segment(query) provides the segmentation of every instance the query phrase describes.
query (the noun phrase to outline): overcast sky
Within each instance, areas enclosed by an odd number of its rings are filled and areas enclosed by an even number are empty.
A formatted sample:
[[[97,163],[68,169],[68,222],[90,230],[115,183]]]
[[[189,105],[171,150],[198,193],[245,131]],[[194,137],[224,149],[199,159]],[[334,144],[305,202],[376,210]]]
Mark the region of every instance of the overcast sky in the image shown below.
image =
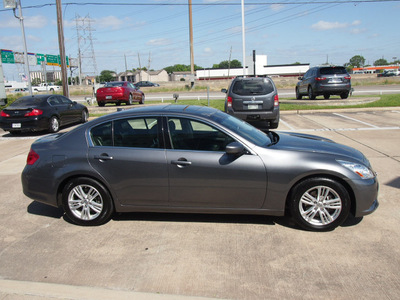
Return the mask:
[[[315,65],[327,62],[338,65],[342,65],[355,55],[363,55],[369,65],[381,57],[389,61],[400,58],[400,1],[320,1],[316,0],[304,1],[283,0],[279,1],[245,0],[246,55],[251,55],[253,49],[259,54],[268,55],[268,65],[287,64],[298,62]],[[140,57],[140,65],[156,70],[175,64],[190,64],[188,0],[144,0],[134,1],[122,0],[110,1],[76,0],[72,1],[62,0],[66,55],[73,57],[78,57],[78,33],[79,31],[84,72],[93,72],[91,47],[88,37],[90,32],[81,30],[84,25],[87,29],[89,23],[79,23],[77,28],[76,18],[90,18],[91,32],[95,58],[98,72],[106,69],[118,72],[125,71],[125,56],[128,69],[139,68],[138,53]],[[196,65],[206,68],[229,58],[242,61],[241,0],[192,0],[193,6],[194,58]],[[46,54],[59,54],[55,0],[21,0],[22,4],[28,52]],[[19,21],[14,16],[12,10],[6,10],[0,2],[0,49],[23,51],[21,32]],[[18,80],[18,73],[23,72],[23,65],[2,64],[7,80]],[[39,68],[32,67],[31,71]]]

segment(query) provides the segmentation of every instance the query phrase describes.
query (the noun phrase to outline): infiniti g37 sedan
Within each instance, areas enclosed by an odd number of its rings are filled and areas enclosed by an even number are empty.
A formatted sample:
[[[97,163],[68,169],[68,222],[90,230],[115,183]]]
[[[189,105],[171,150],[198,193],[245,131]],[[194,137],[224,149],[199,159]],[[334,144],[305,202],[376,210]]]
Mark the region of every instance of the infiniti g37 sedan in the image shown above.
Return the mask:
[[[299,226],[308,230],[322,231],[331,230],[343,223],[350,213],[357,217],[372,213],[377,207],[378,180],[367,158],[355,149],[315,136],[291,133],[262,132],[247,123],[220,111],[206,107],[175,105],[163,105],[133,108],[101,117],[65,133],[54,134],[41,138],[32,144],[22,176],[23,192],[31,199],[57,207],[62,206],[68,218],[78,225],[100,225],[110,220],[114,212],[166,212],[191,213],[256,214],[281,216],[288,212]]]

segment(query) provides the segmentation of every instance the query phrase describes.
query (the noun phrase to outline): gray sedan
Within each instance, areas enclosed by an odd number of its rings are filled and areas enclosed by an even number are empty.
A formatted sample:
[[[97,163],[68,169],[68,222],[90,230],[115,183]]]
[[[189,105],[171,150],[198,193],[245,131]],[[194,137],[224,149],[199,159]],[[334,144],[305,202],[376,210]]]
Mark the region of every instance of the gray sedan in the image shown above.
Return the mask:
[[[351,212],[356,218],[372,213],[377,207],[378,182],[369,162],[362,153],[352,148],[315,136],[290,133],[262,132],[241,120],[217,110],[206,107],[175,105],[164,105],[133,108],[99,118],[67,132],[47,136],[33,142],[22,177],[23,192],[31,199],[57,207],[62,206],[69,219],[80,225],[100,225],[110,220],[114,212],[153,212],[257,214],[281,216],[289,212],[296,223],[304,229],[319,231],[331,230],[343,223]]]

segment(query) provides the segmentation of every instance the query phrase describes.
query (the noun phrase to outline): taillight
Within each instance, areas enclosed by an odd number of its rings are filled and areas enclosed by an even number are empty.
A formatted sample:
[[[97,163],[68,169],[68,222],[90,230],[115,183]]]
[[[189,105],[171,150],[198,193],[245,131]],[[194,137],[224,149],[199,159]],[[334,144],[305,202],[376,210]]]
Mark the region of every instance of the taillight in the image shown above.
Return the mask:
[[[326,77],[316,77],[315,80],[317,81],[321,81],[326,80]]]
[[[228,96],[227,99],[227,105],[228,107],[232,107],[232,101],[233,101],[232,97]]]
[[[32,111],[27,113],[24,115],[25,117],[34,116],[42,115],[43,113],[43,111],[39,109],[33,109]]]
[[[345,76],[344,78],[348,80],[352,79],[351,78],[351,76]]]
[[[31,149],[28,155],[27,160],[27,165],[32,165],[39,159],[39,155],[33,150]]]
[[[274,100],[274,106],[279,106],[279,96],[277,95],[275,95]]]
[[[2,110],[0,114],[1,117],[10,117],[10,115],[6,113]]]

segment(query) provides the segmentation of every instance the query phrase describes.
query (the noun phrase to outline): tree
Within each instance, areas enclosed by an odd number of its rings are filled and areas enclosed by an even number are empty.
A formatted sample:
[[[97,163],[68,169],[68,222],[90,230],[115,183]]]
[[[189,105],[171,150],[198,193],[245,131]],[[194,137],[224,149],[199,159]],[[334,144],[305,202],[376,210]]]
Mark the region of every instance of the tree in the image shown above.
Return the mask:
[[[31,83],[33,86],[37,86],[41,83],[41,79],[39,78],[34,78]]]
[[[359,68],[364,66],[365,64],[365,58],[363,56],[359,55],[356,55],[352,57],[349,61],[349,67],[351,64],[351,66]]]
[[[170,74],[174,72],[190,72],[191,70],[191,69],[190,65],[178,64],[173,65],[175,66],[170,66],[163,68],[165,70]],[[194,70],[203,69],[202,67],[195,65],[194,66]]]
[[[214,64],[213,67],[215,69],[223,69],[234,68],[238,68],[242,67],[242,66],[241,62],[235,59],[231,61],[230,62],[226,60],[221,62],[218,64]]]
[[[101,71],[99,78],[100,80],[100,82],[109,82],[113,80],[114,76],[114,72],[109,70],[105,70]]]
[[[387,60],[383,58],[382,58],[380,59],[379,59],[374,62],[374,66],[378,66],[387,65],[389,64]]]

